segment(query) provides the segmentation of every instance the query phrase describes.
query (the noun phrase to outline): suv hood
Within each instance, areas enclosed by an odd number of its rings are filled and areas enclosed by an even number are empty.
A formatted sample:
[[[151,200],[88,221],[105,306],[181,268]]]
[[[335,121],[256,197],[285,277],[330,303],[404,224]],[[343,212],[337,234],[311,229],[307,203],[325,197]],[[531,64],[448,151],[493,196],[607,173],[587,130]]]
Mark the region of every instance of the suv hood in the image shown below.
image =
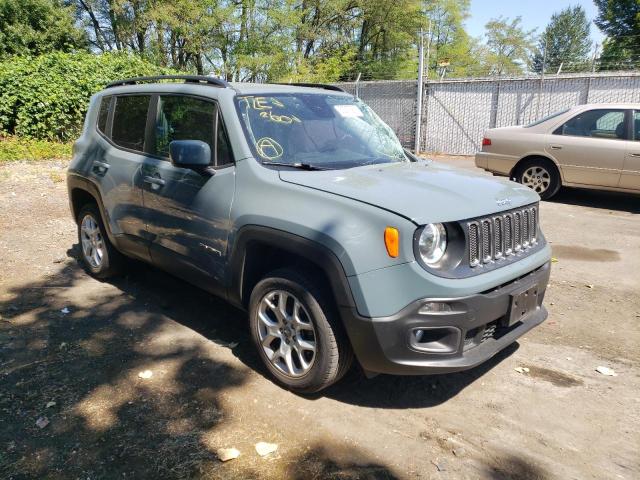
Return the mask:
[[[393,163],[358,167],[340,170],[314,171],[280,170],[279,175],[283,181],[346,197],[384,209],[405,217],[418,225],[434,222],[456,221],[490,214],[533,203],[539,200],[538,195],[528,188],[507,180],[448,166],[439,162],[419,162],[410,163]]]

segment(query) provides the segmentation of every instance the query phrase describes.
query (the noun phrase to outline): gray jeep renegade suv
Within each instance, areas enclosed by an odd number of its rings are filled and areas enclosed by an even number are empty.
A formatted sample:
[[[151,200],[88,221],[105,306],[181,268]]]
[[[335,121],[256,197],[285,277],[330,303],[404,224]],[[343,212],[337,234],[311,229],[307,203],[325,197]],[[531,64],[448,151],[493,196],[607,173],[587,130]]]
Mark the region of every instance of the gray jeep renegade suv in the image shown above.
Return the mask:
[[[341,378],[355,357],[366,373],[421,374],[459,371],[482,363],[547,317],[542,302],[550,271],[550,250],[539,227],[538,195],[524,186],[420,159],[403,150],[392,130],[364,103],[336,87],[320,85],[282,85],[230,83],[210,77],[178,76],[128,79],[113,83],[91,99],[82,136],[76,141],[68,178],[70,205],[77,224],[84,265],[98,279],[119,273],[127,256],[149,262],[223,298],[248,312],[251,336],[266,367],[277,382],[297,392],[317,392]]]

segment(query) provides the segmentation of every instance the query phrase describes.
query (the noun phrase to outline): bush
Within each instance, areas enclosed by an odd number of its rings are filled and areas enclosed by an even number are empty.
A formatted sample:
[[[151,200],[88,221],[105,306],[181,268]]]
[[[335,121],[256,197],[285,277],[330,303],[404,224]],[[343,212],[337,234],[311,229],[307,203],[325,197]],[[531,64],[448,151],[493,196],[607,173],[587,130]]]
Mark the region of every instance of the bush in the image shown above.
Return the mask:
[[[58,52],[34,57],[12,57],[0,62],[0,134],[11,135],[33,139],[43,139],[67,142],[79,136],[90,97],[111,81],[128,77],[172,73],[170,70],[158,67],[135,56],[119,53],[96,55],[88,53],[65,53]]]
[[[23,160],[67,159],[71,157],[72,151],[72,143],[63,143],[44,140],[25,139],[16,137],[0,137],[0,162]]]

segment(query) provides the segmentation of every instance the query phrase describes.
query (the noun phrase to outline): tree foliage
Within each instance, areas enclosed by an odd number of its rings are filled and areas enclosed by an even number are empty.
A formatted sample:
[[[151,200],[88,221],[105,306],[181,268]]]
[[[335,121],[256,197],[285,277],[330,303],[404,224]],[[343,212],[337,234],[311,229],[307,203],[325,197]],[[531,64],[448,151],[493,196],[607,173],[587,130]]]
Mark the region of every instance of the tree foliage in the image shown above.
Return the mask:
[[[56,0],[0,0],[0,57],[16,54],[30,54],[34,55],[54,51],[71,51],[77,49],[83,49],[86,45],[85,33],[74,25],[73,9],[64,7]]]
[[[555,72],[562,66],[563,71],[575,71],[584,70],[588,65],[592,43],[590,37],[590,22],[587,18],[584,9],[580,6],[572,6],[552,15],[550,22],[540,37],[537,48],[531,60],[532,68],[535,72],[542,72],[544,63],[545,71]]]
[[[533,49],[535,29],[527,31],[521,25],[522,21],[520,16],[512,20],[500,17],[490,20],[485,26],[487,39],[484,57],[484,70],[490,75],[519,74],[523,73],[528,64],[529,58]]]
[[[600,60],[600,69],[605,70],[610,70],[634,68],[640,64],[640,0],[594,0],[598,10],[598,15],[594,22],[607,37],[603,45],[603,50]]]
[[[74,54],[57,52],[33,57],[13,57],[0,62],[0,135],[14,134],[24,138],[35,138],[65,141],[75,138],[79,135],[90,96],[103,88],[109,82],[117,79],[135,76],[171,73],[166,69],[159,68],[135,56],[119,53],[96,55],[88,53],[78,53]]]

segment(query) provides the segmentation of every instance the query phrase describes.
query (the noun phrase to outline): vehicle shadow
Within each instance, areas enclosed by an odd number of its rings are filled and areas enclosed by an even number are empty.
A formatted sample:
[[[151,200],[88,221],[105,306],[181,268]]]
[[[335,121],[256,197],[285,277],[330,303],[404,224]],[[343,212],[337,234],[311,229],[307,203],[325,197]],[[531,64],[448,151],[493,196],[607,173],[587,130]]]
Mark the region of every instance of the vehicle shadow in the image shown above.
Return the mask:
[[[618,192],[611,192],[599,190],[572,188],[564,187],[553,197],[547,201],[551,203],[562,203],[572,205],[611,210],[616,210],[636,214],[640,214],[640,195]]]
[[[244,364],[268,380],[272,381],[256,352],[248,330],[247,313],[232,306],[225,301],[149,265],[133,262],[127,277],[110,281],[114,285],[143,305],[154,305],[170,318],[215,343],[230,347],[233,354]],[[324,397],[351,404],[379,408],[421,408],[432,407],[448,401],[514,353],[520,346],[515,342],[479,366],[467,371],[443,375],[415,376],[402,376],[380,375],[368,380],[356,360],[346,376],[340,382],[317,394],[303,396],[312,400]]]

